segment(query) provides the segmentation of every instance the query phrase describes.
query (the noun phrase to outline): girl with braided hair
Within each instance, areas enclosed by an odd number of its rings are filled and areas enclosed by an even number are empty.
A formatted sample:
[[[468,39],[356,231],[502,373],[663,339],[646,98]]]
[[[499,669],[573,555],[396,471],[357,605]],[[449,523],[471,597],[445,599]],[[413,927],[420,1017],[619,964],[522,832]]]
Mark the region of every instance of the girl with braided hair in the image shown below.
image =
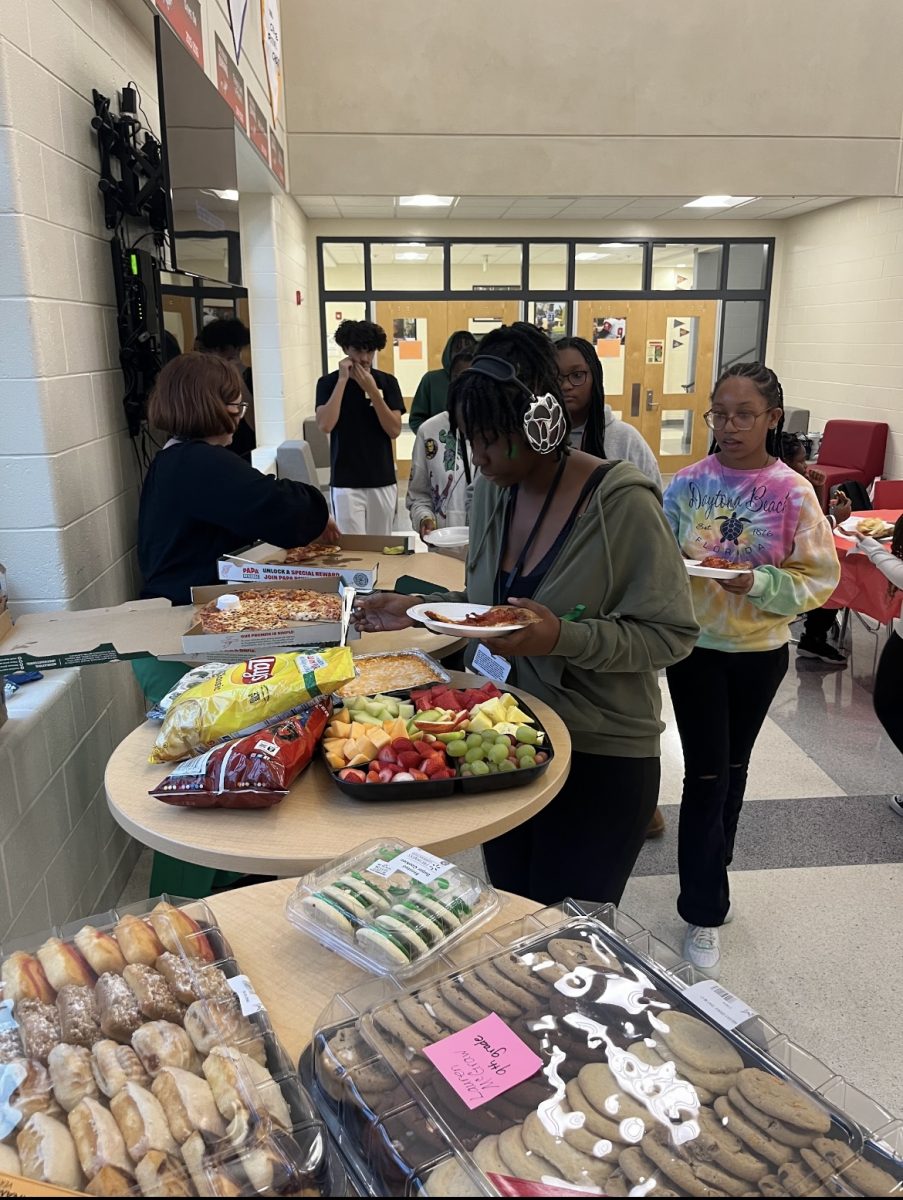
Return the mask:
[[[658,671],[688,654],[696,638],[687,577],[653,483],[630,464],[605,462],[569,446],[567,413],[558,390],[558,364],[551,342],[537,329],[519,322],[486,335],[471,364],[452,385],[449,395],[450,430],[463,432],[479,474],[474,485],[465,593],[424,599],[523,606],[539,620],[511,634],[486,638],[486,645],[509,667],[508,682],[544,700],[559,714],[570,732],[573,750],[569,776],[559,794],[538,815],[484,846],[492,883],[547,904],[568,894],[617,903],[633,868],[658,798],[661,720]],[[355,624],[366,632],[410,627],[410,597],[377,593],[361,598]],[[470,641],[469,663],[477,646]]]
[[[717,381],[705,420],[714,433],[713,451],[707,458],[677,473],[665,493],[664,509],[685,558],[700,560],[712,555],[745,566],[726,580],[691,578],[695,614],[702,633],[689,658],[668,668],[668,682],[684,754],[685,770],[679,829],[680,914],[688,924],[683,955],[713,978],[719,974],[721,926],[731,919],[728,875],[753,746],[788,665],[789,624],[798,614],[820,607],[835,589],[841,573],[830,528],[810,482],[779,459],[784,394],[775,372],[758,362],[729,367]]]

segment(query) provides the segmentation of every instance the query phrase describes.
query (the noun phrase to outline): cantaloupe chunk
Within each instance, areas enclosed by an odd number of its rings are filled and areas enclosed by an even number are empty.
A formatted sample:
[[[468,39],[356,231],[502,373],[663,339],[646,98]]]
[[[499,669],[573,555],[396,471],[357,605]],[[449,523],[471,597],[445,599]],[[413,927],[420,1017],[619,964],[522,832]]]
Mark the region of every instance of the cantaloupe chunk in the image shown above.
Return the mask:
[[[340,770],[347,765],[344,755],[340,753],[326,753],[327,761],[330,767],[334,770]]]
[[[371,760],[366,754],[359,753],[350,759],[347,764],[348,767],[355,767],[363,765],[368,765]]]
[[[363,756],[368,763],[376,757],[378,748],[373,741],[371,736],[361,738],[357,740],[357,752],[355,757]]]
[[[330,725],[328,731],[331,737],[346,739],[352,736],[352,726],[350,722],[345,722],[338,720],[334,720]]]
[[[384,746],[390,743],[392,739],[391,734],[384,729],[374,729],[369,732],[369,739],[375,748],[377,753]]]
[[[323,746],[326,753],[336,753],[341,752],[342,747],[348,739],[344,738],[339,738],[331,737],[323,739]]]
[[[356,739],[363,736],[366,736],[367,728],[364,724],[358,721],[353,721],[351,727],[351,732],[348,736],[352,739]]]
[[[342,752],[346,760],[349,760],[358,753],[358,738],[352,737],[344,742],[342,748]]]

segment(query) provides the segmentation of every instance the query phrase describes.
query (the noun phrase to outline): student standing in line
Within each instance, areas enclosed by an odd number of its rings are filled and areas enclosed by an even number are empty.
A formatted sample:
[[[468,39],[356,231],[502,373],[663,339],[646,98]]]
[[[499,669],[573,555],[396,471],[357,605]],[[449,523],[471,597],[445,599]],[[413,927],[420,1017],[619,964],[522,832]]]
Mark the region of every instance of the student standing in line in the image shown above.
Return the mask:
[[[875,680],[873,700],[875,711],[883,727],[897,749],[903,754],[903,704],[901,700],[901,679],[903,675],[903,618],[894,619],[892,632],[881,655]],[[859,548],[886,577],[892,594],[903,589],[903,516],[896,521],[890,550],[878,540],[855,531],[853,535],[859,543]],[[889,799],[889,806],[896,815],[903,817],[903,796],[896,794]]]
[[[632,426],[615,418],[610,406],[605,402],[603,368],[593,346],[582,337],[561,338],[555,342],[558,361],[559,382],[571,421],[570,445],[575,449],[581,449],[599,458],[633,462],[661,491],[663,486],[661,474],[655,457],[642,435]],[[650,839],[662,837],[665,831],[665,821],[661,809],[657,806],[645,835]]]
[[[409,417],[409,426],[412,432],[416,433],[423,422],[429,418],[446,412],[449,387],[452,379],[451,368],[453,361],[458,354],[466,351],[473,352],[477,344],[475,336],[467,330],[458,330],[450,335],[441,356],[442,368],[427,372],[422,378],[415,393]]]
[[[665,492],[664,509],[684,556],[698,561],[714,555],[749,567],[726,580],[691,578],[695,614],[702,633],[690,656],[667,669],[668,682],[684,754],[685,768],[679,832],[680,914],[688,924],[683,953],[688,960],[714,978],[720,968],[720,927],[732,918],[728,876],[753,746],[788,665],[789,624],[799,613],[822,606],[838,584],[840,569],[830,528],[811,485],[777,457],[784,402],[781,386],[774,372],[761,363],[743,363],[727,369],[716,384],[706,419],[716,438],[716,451],[700,462],[677,473]]]
[[[661,490],[662,478],[655,456],[640,432],[628,423],[617,419],[605,399],[603,369],[593,346],[584,338],[570,337],[555,342],[558,359],[559,381],[571,422],[571,446],[598,457],[631,462]]]
[[[244,366],[241,356],[244,349],[250,345],[250,331],[239,318],[217,318],[203,327],[196,340],[196,349],[202,352],[212,354],[229,363],[236,371],[240,379],[243,403],[245,407],[229,449],[250,463],[252,450],[256,448],[255,418],[250,368]]]
[[[316,391],[316,419],[321,431],[330,435],[331,461],[331,492],[334,517],[341,533],[387,535],[392,532],[397,502],[397,485],[392,443],[400,434],[405,406],[396,377],[371,367],[375,353],[386,348],[386,332],[373,322],[345,320],[336,328],[335,341],[346,354],[335,371],[319,380]]]
[[[412,525],[423,540],[428,533],[438,528],[468,525],[469,500],[473,473],[469,449],[463,436],[451,434],[448,410],[426,419],[418,429],[412,454],[411,472],[407,489],[406,502]],[[450,378],[452,382],[471,364],[474,355],[468,350],[457,354],[450,365]]]
[[[847,658],[840,650],[829,643],[828,638],[836,624],[838,610],[821,607],[809,611],[804,618],[804,631],[797,647],[797,657],[819,660],[830,665],[846,667]],[[780,457],[792,469],[815,485],[823,485],[826,477],[816,468],[810,467],[806,461],[806,451],[804,445],[796,435],[783,433],[780,439]],[[852,513],[851,503],[844,494],[831,498],[828,519],[833,527],[847,519]]]
[[[618,902],[641,848],[658,797],[660,774],[661,695],[657,671],[688,655],[696,637],[687,576],[653,484],[630,464],[603,462],[569,445],[567,416],[558,387],[558,365],[552,344],[533,326],[520,322],[490,332],[450,393],[451,429],[464,432],[480,473],[474,488],[465,592],[435,600],[521,605],[539,616],[539,621],[510,635],[486,639],[486,645],[510,667],[507,681],[546,701],[564,721],[574,746],[569,775],[561,791],[535,817],[484,846],[492,883],[548,905],[565,895]],[[401,629],[414,624],[406,614],[411,597],[376,592],[360,599],[357,623],[365,631]],[[469,642],[467,656],[471,662],[477,643]]]

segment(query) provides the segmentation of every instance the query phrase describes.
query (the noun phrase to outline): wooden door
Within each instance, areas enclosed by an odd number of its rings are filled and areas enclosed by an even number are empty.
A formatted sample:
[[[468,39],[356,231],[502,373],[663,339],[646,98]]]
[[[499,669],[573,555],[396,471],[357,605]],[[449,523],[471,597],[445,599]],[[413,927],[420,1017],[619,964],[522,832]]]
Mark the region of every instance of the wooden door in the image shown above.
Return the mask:
[[[640,429],[658,459],[663,475],[669,475],[699,460],[706,454],[711,436],[702,416],[709,408],[713,379],[718,302],[713,300],[688,300],[647,301],[645,357],[640,396],[642,417]]]
[[[465,300],[447,302],[447,325],[449,333],[459,330],[469,330],[479,339],[487,333],[501,325],[510,324],[522,318],[521,302],[516,300]]]
[[[641,393],[647,313],[644,300],[617,300],[579,301],[576,325],[576,334],[594,345],[602,365],[606,402],[611,406],[614,416],[642,429]]]
[[[413,301],[378,301],[375,306],[375,320],[387,333],[387,347],[377,355],[375,366],[397,377],[408,413],[418,385],[426,371],[439,369],[442,365],[441,357],[448,337],[445,301]],[[398,479],[409,478],[414,438],[405,418],[399,438],[393,443]]]

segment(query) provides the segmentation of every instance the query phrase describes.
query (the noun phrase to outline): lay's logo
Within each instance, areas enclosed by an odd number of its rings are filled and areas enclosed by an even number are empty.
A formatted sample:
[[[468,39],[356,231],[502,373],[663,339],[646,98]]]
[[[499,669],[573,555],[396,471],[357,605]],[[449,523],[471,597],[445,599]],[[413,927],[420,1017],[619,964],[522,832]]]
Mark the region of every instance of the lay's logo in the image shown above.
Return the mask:
[[[243,684],[259,684],[270,678],[273,673],[276,663],[276,658],[271,656],[249,660],[246,665],[242,678]]]

